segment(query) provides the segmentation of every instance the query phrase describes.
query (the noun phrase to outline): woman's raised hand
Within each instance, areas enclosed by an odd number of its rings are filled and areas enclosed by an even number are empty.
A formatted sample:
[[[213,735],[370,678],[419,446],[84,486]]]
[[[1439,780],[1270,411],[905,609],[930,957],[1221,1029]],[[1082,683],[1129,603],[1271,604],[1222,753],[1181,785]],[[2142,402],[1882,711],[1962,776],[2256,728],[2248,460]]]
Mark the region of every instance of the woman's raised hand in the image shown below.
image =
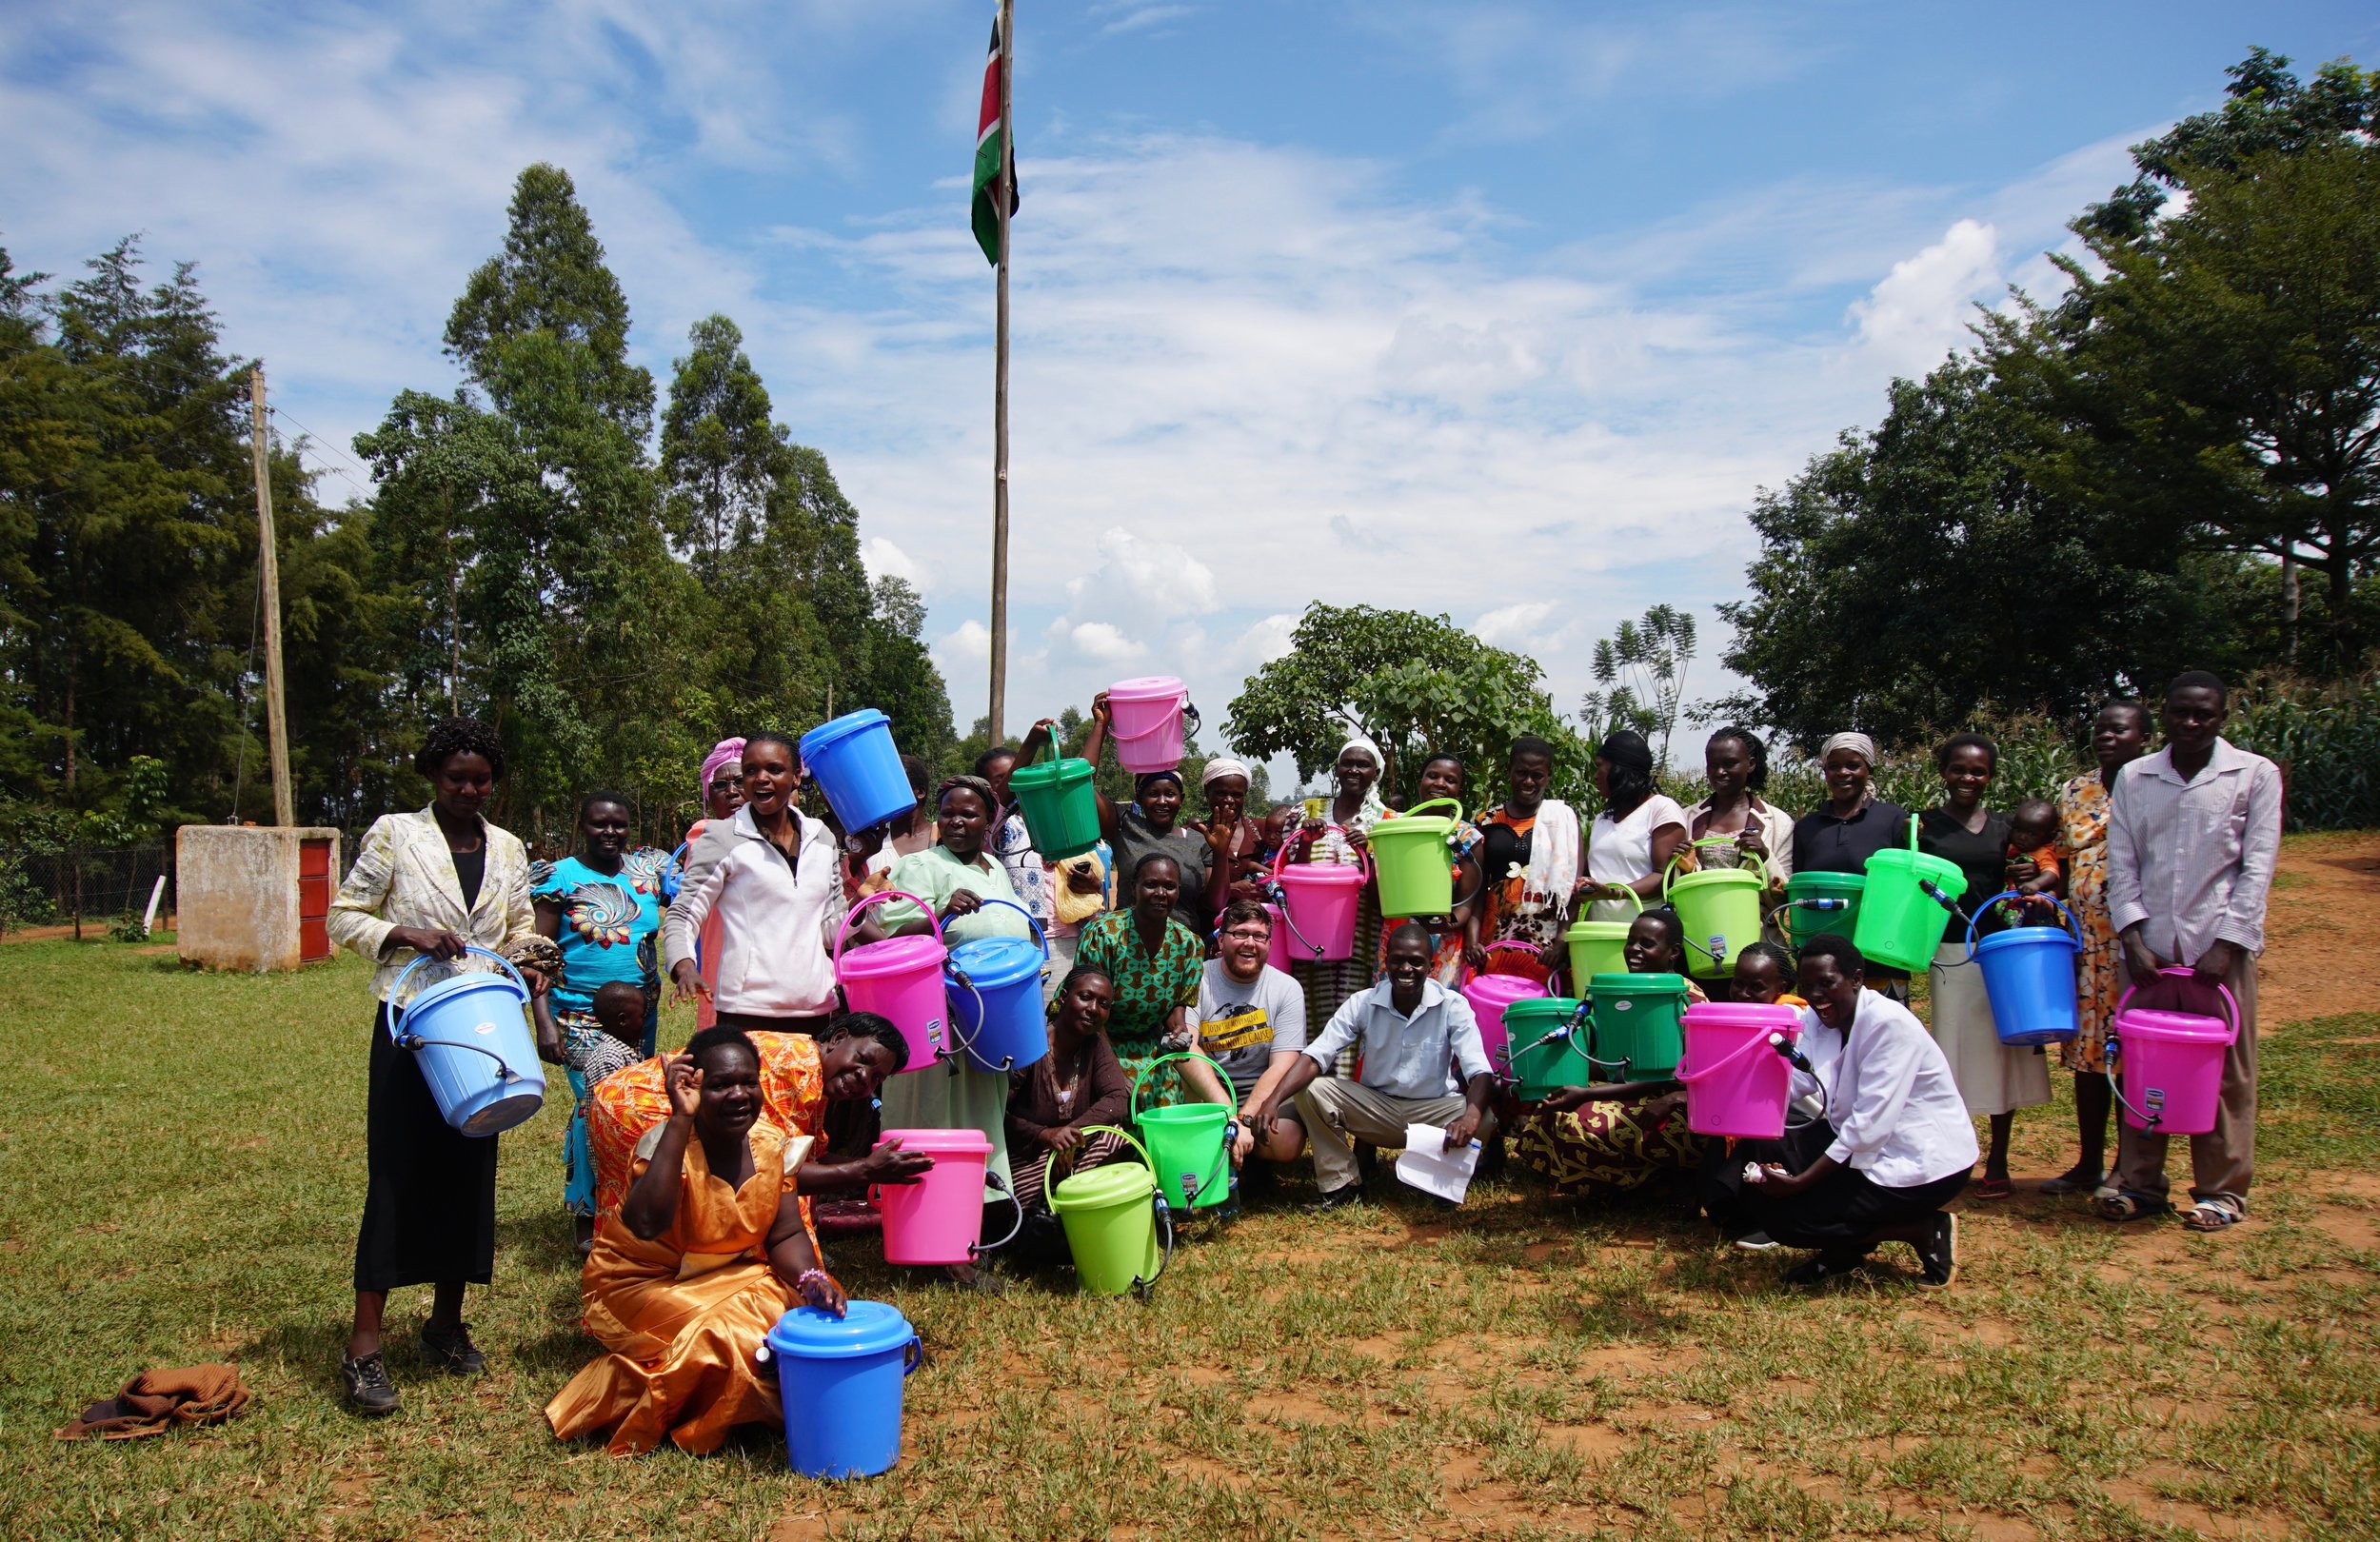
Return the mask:
[[[1763,830],[1757,822],[1749,822],[1737,836],[1735,840],[1739,850],[1766,860],[1768,854]]]
[[[1108,691],[1102,690],[1093,697],[1091,704],[1091,714],[1094,720],[1102,723],[1112,722],[1112,713]]]
[[[664,1080],[674,1116],[692,1119],[698,1111],[704,1074],[688,1054],[664,1055]]]

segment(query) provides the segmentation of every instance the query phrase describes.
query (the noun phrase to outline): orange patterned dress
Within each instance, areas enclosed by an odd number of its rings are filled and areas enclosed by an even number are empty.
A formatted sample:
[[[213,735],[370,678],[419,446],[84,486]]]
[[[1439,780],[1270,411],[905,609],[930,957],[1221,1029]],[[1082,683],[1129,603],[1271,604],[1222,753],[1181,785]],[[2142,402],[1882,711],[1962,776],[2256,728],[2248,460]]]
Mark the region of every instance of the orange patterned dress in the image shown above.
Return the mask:
[[[767,1259],[767,1240],[809,1143],[763,1117],[747,1137],[754,1170],[739,1188],[710,1173],[701,1141],[690,1138],[684,1153],[679,1204],[668,1230],[649,1241],[636,1236],[614,1209],[605,1211],[582,1279],[585,1328],[609,1353],[582,1369],[545,1408],[549,1424],[563,1440],[602,1433],[614,1456],[647,1453],[666,1438],[692,1454],[715,1451],[737,1425],[777,1422],[781,1405],[773,1373],[754,1363],[765,1334],[797,1300]],[[639,1146],[634,1166],[642,1173],[661,1134],[657,1126]]]
[[[596,1168],[596,1212],[602,1217],[616,1213],[632,1177],[631,1166],[638,1142],[667,1119],[671,1108],[663,1078],[663,1058],[656,1057],[603,1078],[589,1094],[587,1129]],[[757,1031],[748,1034],[762,1058],[761,1088],[765,1115],[792,1134],[823,1137],[823,1096],[817,1041],[806,1034]],[[809,1219],[807,1200],[803,1203],[805,1222]]]
[[[2106,846],[2111,802],[2099,771],[2094,770],[2073,778],[2061,786],[2055,800],[2059,821],[2056,852],[2067,868],[2068,902],[2081,927],[2084,944],[2077,967],[2078,1036],[2059,1047],[2060,1063],[2070,1071],[2105,1074],[2105,1033],[2118,998],[2117,968],[2119,950],[2106,894],[2108,855]]]

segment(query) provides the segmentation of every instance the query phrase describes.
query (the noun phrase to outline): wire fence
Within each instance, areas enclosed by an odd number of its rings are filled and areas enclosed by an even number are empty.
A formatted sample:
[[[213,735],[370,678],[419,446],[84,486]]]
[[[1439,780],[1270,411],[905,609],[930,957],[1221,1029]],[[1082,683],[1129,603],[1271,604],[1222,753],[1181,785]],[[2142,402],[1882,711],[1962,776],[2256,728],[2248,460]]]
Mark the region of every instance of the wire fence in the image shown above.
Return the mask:
[[[167,880],[158,910],[161,921],[174,911],[173,849],[170,844],[155,843],[123,848],[31,849],[0,847],[0,933],[57,924],[110,926],[141,920],[159,877]]]

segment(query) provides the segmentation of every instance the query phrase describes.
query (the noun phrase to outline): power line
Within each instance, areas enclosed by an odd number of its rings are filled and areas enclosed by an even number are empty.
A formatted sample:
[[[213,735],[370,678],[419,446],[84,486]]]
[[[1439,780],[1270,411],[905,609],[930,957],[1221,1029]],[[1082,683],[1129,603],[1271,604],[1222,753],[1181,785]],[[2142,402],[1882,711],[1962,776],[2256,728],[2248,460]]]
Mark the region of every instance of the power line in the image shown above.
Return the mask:
[[[268,416],[286,422],[307,439],[320,460],[326,463],[322,468],[347,481],[359,493],[367,498],[371,496],[371,486],[357,478],[369,476],[368,472],[340,452],[327,448],[328,441],[278,406],[268,403]],[[341,462],[355,473],[351,476],[348,470],[332,462]],[[293,449],[293,453],[303,455],[303,451]]]

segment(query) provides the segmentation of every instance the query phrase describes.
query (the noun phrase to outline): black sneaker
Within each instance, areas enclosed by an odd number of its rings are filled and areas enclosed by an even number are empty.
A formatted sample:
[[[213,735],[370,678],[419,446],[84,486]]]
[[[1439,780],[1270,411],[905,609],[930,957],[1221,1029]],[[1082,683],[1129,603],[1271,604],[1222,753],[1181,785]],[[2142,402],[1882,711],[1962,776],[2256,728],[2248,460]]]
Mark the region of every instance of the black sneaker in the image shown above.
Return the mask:
[[[420,1348],[425,1364],[431,1369],[442,1370],[453,1374],[476,1374],[486,1371],[486,1357],[472,1341],[467,1324],[458,1323],[449,1331],[426,1324],[422,1331]]]
[[[1916,1248],[1921,1264],[1921,1284],[1925,1289],[1942,1289],[1952,1284],[1956,1275],[1956,1248],[1957,1217],[1950,1212],[1937,1213],[1928,1240]]]
[[[381,1353],[376,1351],[359,1358],[342,1358],[341,1369],[346,1390],[346,1401],[352,1411],[365,1417],[377,1417],[396,1411],[400,1404],[400,1395],[387,1373]]]
[[[1308,1213],[1319,1214],[1360,1203],[1363,1196],[1363,1189],[1360,1181],[1324,1192],[1305,1207]]]

